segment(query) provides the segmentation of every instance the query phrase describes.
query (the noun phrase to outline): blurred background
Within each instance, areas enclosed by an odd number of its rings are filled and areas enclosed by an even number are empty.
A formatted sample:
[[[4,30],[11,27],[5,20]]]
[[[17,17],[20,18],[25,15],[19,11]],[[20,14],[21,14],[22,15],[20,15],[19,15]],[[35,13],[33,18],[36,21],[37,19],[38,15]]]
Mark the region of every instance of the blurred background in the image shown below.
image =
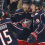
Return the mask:
[[[0,0],[0,4],[1,2],[2,1],[2,7],[5,11],[11,13],[9,14],[14,14],[15,12],[15,10],[23,8],[22,7],[22,5],[23,1],[28,1],[30,4],[30,9],[31,7],[34,11],[35,10],[34,5],[36,4],[41,4],[42,6],[42,2],[45,2],[45,0],[4,0]],[[32,7],[33,6],[33,9]],[[32,5],[32,4],[33,4],[33,5]]]

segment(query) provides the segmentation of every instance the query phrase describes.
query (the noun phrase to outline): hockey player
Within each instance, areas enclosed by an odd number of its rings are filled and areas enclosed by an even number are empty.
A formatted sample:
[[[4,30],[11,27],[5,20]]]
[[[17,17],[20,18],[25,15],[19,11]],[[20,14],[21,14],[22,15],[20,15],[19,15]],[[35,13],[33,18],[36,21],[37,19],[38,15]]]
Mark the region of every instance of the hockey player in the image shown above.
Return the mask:
[[[20,34],[21,36],[22,31],[23,33],[23,28],[15,23],[12,23],[11,19],[9,18],[5,18],[4,20],[2,10],[0,8],[0,45],[18,45],[18,41],[17,40],[14,36],[13,32],[16,32],[17,34],[17,38]]]
[[[38,6],[37,4],[36,8],[36,12],[35,15],[41,15],[42,11],[39,4]],[[35,20],[34,23],[34,28],[33,26],[34,30],[34,32],[37,27],[35,24]],[[34,16],[34,19],[38,18],[36,17],[38,16]]]
[[[30,34],[33,30],[33,19],[31,13],[32,15],[32,10],[30,9],[28,1],[23,1],[23,9],[20,9],[15,11],[15,15],[12,19],[14,18],[17,23],[18,21],[18,25],[20,23],[22,25],[23,29],[25,29],[22,34],[22,36],[20,36],[17,38],[18,40],[19,45],[34,45],[32,44],[27,43],[27,39]],[[33,44],[35,45],[35,43]],[[20,37],[21,37],[21,38],[20,39]]]
[[[39,45],[45,45],[45,34],[44,35],[45,31],[44,30],[45,30],[45,21],[44,21],[45,20],[45,2],[42,3],[43,4],[43,11],[42,11],[42,14],[40,15],[40,21],[41,21],[41,23],[43,23],[44,24],[44,29],[43,30],[42,33],[41,33],[43,36],[42,37],[44,37],[44,38],[42,38],[40,37],[40,42],[38,37],[38,43]],[[40,35],[39,36],[40,36]],[[41,39],[42,39],[42,40]]]
[[[38,20],[37,16],[35,15],[41,15],[42,11],[40,5],[42,4],[35,4],[35,14],[33,22],[34,23],[33,30],[35,31],[37,29],[37,25],[35,19],[37,18],[37,20]],[[26,39],[28,40],[30,40],[30,38]],[[30,36],[29,35],[29,37],[30,37]],[[29,42],[30,42],[31,41],[29,41]],[[33,41],[32,40],[32,42],[33,42]]]
[[[31,34],[28,39],[29,44],[30,43],[33,43],[37,40],[38,45],[45,45],[45,2],[43,3],[44,9],[43,7],[44,11],[42,11],[42,13],[34,16],[34,21],[35,25],[34,23],[35,27],[34,25],[35,30],[34,28],[35,31],[31,33]]]
[[[40,36],[40,41],[38,37],[38,44],[41,45],[45,45],[45,7],[45,2],[43,2],[43,11],[41,15],[40,16],[41,23],[43,23],[44,27],[42,31],[41,35],[38,36],[44,35],[41,37],[44,37],[44,38],[41,38]]]
[[[0,0],[0,8],[2,11],[4,19],[8,17],[9,17],[7,12],[6,12],[3,7],[4,5],[5,0],[4,2],[4,0]]]
[[[38,3],[35,3],[35,14],[34,15],[41,15],[42,12],[42,6],[41,3],[38,2]],[[33,28],[34,28],[34,30],[37,28],[37,26],[35,26],[35,23],[34,24]],[[34,18],[38,18],[34,16]],[[33,22],[35,22],[34,19]],[[39,3],[39,4],[38,3]]]

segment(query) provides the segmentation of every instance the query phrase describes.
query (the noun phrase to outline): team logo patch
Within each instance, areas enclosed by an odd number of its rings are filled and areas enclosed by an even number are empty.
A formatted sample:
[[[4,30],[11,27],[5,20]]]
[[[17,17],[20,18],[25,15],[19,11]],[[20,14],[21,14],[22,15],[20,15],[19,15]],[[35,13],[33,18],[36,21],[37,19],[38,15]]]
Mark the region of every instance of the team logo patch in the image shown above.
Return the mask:
[[[26,19],[24,19],[20,21],[21,24],[25,24],[25,27],[22,28],[29,28],[31,26],[32,20]]]

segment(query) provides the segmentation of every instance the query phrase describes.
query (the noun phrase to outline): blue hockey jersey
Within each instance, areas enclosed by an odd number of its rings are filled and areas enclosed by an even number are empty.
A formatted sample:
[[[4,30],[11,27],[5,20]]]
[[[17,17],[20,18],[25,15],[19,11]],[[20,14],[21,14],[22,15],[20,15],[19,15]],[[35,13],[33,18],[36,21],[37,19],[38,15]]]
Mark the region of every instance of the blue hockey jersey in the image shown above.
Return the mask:
[[[0,45],[18,45],[18,41],[17,40],[14,36],[13,32],[16,32],[18,36],[19,35],[23,32],[23,31],[22,27],[20,25],[16,25],[16,23],[12,23],[11,19],[9,18],[5,18],[4,20],[0,21]]]
[[[42,10],[36,13],[35,14],[34,19],[33,17],[34,22],[34,26],[33,27],[34,31],[35,31],[39,22],[37,21],[41,21],[40,20],[40,16],[42,12]],[[38,19],[39,19],[39,20],[38,20]]]
[[[45,42],[45,11],[43,11],[43,13],[42,11],[40,15],[38,14],[39,15],[35,15],[34,20],[34,30],[36,31],[33,31],[37,33],[37,42],[38,44],[42,42]]]
[[[17,39],[26,40],[27,40],[28,37],[33,30],[33,18],[31,14],[32,14],[32,10],[31,9],[27,12],[23,12],[25,11],[22,9],[17,10],[15,12],[15,16],[10,18],[13,20],[11,21],[15,21],[21,24],[22,24],[22,23],[25,19],[29,21],[28,22],[30,21],[31,26],[30,24],[29,28],[23,28],[24,30],[22,34],[25,34],[21,36],[24,38],[17,37],[19,38]]]

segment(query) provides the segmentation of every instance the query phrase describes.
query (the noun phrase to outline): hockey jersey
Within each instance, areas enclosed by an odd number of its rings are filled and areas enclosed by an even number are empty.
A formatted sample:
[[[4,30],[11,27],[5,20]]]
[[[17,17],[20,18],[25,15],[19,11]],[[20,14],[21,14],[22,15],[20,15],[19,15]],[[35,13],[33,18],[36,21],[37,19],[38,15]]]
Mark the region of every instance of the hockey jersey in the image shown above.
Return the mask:
[[[43,42],[45,42],[45,11],[42,11],[40,15],[39,14],[38,15],[35,15],[34,20],[36,20],[34,21],[35,24],[34,24],[35,26],[34,27],[35,28],[35,31],[33,31],[37,33],[37,42],[39,44]],[[36,26],[36,27],[35,27]]]
[[[23,32],[23,31],[22,27],[20,25],[16,25],[16,23],[12,23],[11,19],[10,18],[6,18],[1,21],[0,22],[0,45],[18,45],[18,41],[17,40],[14,36],[13,32],[16,32],[18,36],[19,35]]]
[[[32,12],[31,8],[28,12],[24,12],[24,10],[22,9],[17,10],[15,12],[15,16],[11,18],[12,20],[22,24],[22,23],[25,19],[29,21],[28,22],[30,21],[31,26],[30,24],[29,28],[22,28],[24,29],[23,34],[25,34],[21,36],[24,38],[19,38],[18,36],[18,39],[25,40],[27,40],[28,37],[33,30],[33,21]]]
[[[40,12],[35,13],[35,15],[33,19],[34,21],[33,20],[34,24],[33,29],[35,31],[39,22],[40,22],[40,16],[42,12],[42,10],[38,11]],[[38,19],[39,19],[39,20],[38,21]]]

